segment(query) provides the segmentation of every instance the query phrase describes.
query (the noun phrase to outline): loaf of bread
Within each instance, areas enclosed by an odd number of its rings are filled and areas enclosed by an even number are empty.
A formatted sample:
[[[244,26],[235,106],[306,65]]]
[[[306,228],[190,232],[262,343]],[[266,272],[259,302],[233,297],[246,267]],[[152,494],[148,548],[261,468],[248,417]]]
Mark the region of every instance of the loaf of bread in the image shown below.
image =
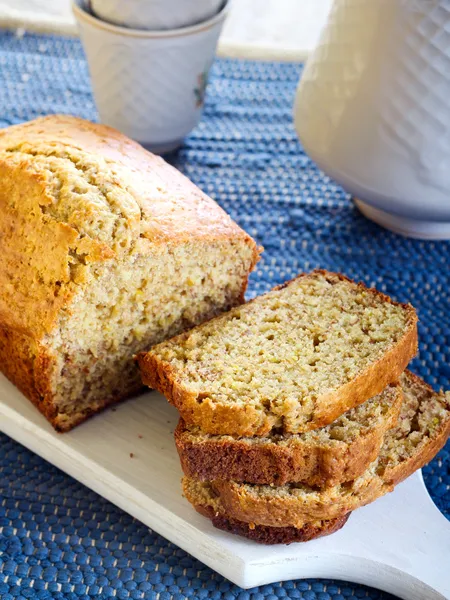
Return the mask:
[[[203,481],[224,480],[259,484],[280,485],[299,481],[310,486],[333,486],[359,477],[377,457],[386,432],[396,424],[403,399],[401,384],[391,384],[380,394],[345,413],[328,426],[301,434],[284,434],[274,433],[266,437],[252,437],[248,438],[204,434],[197,428],[188,428],[181,419],[175,432],[175,440],[184,474]]]
[[[404,398],[397,426],[386,434],[379,456],[360,477],[351,482],[323,489],[312,488],[303,484],[288,484],[283,486],[255,485],[225,481],[202,482],[191,478],[184,478],[184,492],[189,501],[195,506],[201,504],[211,506],[216,513],[239,521],[273,527],[302,527],[306,524],[318,520],[329,520],[339,518],[391,491],[395,485],[429,462],[444,445],[450,434],[450,393],[436,393],[418,377],[407,371],[401,378]]]
[[[110,403],[125,398],[141,389],[141,380],[132,355],[241,303],[249,274],[259,257],[256,243],[230,219],[220,207],[173,167],[112,129],[68,116],[50,116],[0,131],[0,255],[0,369],[32,400],[58,431],[67,430]]]
[[[139,360],[145,383],[161,392],[176,406],[187,425],[200,427],[203,433],[246,436],[265,436],[274,429],[284,433],[299,433],[327,425],[347,411],[381,392],[390,383],[396,382],[417,349],[417,316],[412,306],[399,304],[377,291],[353,282],[341,275],[320,270],[297,278],[250,302],[151,349],[148,353],[140,355]]]

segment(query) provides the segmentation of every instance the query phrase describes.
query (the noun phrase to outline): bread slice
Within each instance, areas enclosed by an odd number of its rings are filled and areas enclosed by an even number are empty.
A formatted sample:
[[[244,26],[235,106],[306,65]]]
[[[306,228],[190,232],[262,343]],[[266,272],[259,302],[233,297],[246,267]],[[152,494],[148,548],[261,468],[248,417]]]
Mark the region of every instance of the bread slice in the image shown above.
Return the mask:
[[[232,519],[266,526],[285,527],[293,526],[299,528],[312,521],[338,518],[370,502],[392,490],[394,486],[425,464],[442,448],[450,433],[450,393],[436,393],[417,376],[407,372],[401,379],[405,398],[397,426],[387,434],[378,459],[369,467],[363,475],[353,481],[321,490],[301,484],[290,484],[277,487],[266,485],[254,485],[223,481],[215,481],[210,484],[214,497],[214,509]],[[192,485],[187,477],[184,484],[185,492]]]
[[[311,486],[332,486],[359,477],[377,457],[386,431],[396,424],[403,399],[401,384],[391,384],[380,394],[344,414],[328,426],[301,434],[287,434],[273,433],[266,437],[255,437],[245,438],[204,434],[199,428],[188,428],[181,419],[175,431],[175,441],[185,475],[204,481],[223,479],[249,483],[282,485],[291,482],[301,482]]]
[[[317,521],[310,523],[306,523],[302,528],[290,527],[269,527],[252,523],[246,523],[215,512],[209,504],[195,504],[195,493],[195,489],[191,489],[192,495],[191,500],[195,505],[196,511],[210,519],[215,527],[224,531],[245,537],[253,541],[267,545],[278,544],[288,544],[296,542],[305,542],[334,533],[343,527],[351,514],[327,521]]]
[[[144,383],[161,392],[177,407],[187,425],[200,427],[204,433],[249,436],[264,436],[275,428],[285,433],[299,433],[327,425],[343,413],[381,392],[389,384],[396,381],[417,351],[417,316],[412,306],[399,304],[375,290],[353,282],[344,276],[322,271],[303,275],[244,305],[151,349],[148,353],[138,356]]]
[[[0,369],[41,411],[59,431],[67,430],[107,405],[142,390],[141,376],[132,355],[242,303],[248,277],[260,253],[254,241],[210,198],[173,167],[113,129],[70,116],[52,115],[0,130]]]

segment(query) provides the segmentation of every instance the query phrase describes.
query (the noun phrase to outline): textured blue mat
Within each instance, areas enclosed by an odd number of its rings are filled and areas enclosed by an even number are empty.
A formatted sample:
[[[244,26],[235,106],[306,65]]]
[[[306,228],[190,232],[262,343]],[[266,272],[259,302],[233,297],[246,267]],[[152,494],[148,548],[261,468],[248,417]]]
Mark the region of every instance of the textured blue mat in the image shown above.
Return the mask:
[[[412,301],[420,315],[420,355],[413,368],[434,386],[450,387],[450,244],[407,240],[373,225],[360,215],[342,189],[320,172],[302,151],[293,129],[291,112],[294,92],[302,67],[297,64],[275,64],[219,60],[214,67],[203,121],[179,152],[169,159],[216,199],[244,227],[266,247],[264,257],[252,279],[250,294],[260,293],[302,271],[321,266],[364,281],[403,301]],[[0,599],[56,599],[119,598],[173,600],[204,598],[218,600],[276,600],[283,597],[310,600],[342,600],[347,597],[387,599],[393,597],[358,585],[326,581],[299,581],[265,586],[248,591],[241,590],[83,486],[5,436],[0,436]],[[79,42],[60,38],[31,36],[20,38],[5,32],[0,35],[0,127],[52,112],[70,113],[95,120],[96,116],[84,57]],[[424,471],[426,483],[439,508],[450,518],[450,444]]]

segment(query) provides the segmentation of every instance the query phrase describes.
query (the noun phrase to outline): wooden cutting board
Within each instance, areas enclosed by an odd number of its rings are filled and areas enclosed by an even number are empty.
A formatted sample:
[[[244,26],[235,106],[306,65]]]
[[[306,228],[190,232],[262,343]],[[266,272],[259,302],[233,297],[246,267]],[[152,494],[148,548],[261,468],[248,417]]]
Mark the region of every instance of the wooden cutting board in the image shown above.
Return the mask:
[[[177,412],[156,392],[148,393],[105,412],[67,434],[57,434],[32,405],[16,388],[0,374],[0,430],[109,500],[236,584],[245,588],[285,580],[303,578],[335,578],[369,585],[394,594],[405,600],[448,600],[450,596],[450,524],[434,505],[425,488],[421,474],[417,473],[402,484],[391,494],[353,513],[345,527],[334,535],[302,544],[264,546],[215,529],[208,520],[196,513],[181,495],[180,483],[181,471],[172,436],[177,420]]]

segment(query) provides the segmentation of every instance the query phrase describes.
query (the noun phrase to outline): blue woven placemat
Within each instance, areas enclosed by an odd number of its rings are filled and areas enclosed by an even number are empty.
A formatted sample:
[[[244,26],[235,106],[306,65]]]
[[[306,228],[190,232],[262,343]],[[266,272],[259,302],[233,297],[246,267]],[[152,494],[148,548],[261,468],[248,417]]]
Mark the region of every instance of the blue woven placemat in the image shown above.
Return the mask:
[[[214,65],[203,121],[170,160],[216,200],[265,247],[265,255],[251,281],[250,295],[258,294],[304,270],[320,266],[362,280],[403,301],[411,301],[419,311],[420,355],[413,368],[434,386],[450,387],[450,264],[450,243],[413,241],[392,234],[363,219],[342,189],[317,169],[300,148],[292,123],[292,102],[302,65],[220,60]],[[342,600],[347,597],[388,599],[393,596],[351,583],[324,581],[295,581],[264,586],[247,591],[239,589],[108,502],[5,436],[0,434],[0,599],[65,599],[102,598],[173,600],[204,598],[218,600],[275,600],[282,597],[309,600]],[[4,33],[0,34],[0,127],[27,120],[42,114],[60,112],[96,119],[85,60],[78,40]],[[426,484],[439,508],[450,518],[450,444],[424,471]]]

